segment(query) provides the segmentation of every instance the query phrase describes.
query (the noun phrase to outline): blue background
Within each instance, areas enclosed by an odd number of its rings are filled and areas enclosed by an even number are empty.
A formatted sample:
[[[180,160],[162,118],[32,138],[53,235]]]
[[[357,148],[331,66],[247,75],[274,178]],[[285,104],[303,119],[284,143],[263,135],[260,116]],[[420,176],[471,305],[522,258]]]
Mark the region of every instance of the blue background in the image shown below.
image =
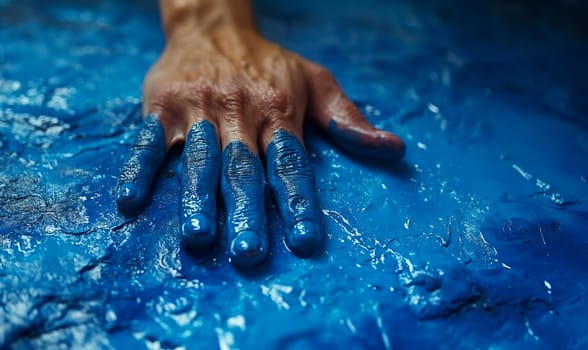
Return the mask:
[[[159,175],[151,204],[138,218],[129,220],[117,213],[114,197],[117,175],[140,124],[140,90],[145,71],[157,58],[164,43],[155,2],[130,1],[1,1],[0,6],[0,257],[0,348],[233,348],[307,349],[323,347],[377,349],[404,348],[588,348],[588,161],[588,20],[587,6],[573,1],[355,1],[258,2],[256,8],[261,30],[268,38],[331,69],[345,90],[376,126],[398,133],[407,143],[408,154],[403,164],[373,164],[345,155],[309,124],[305,130],[307,148],[313,161],[328,240],[322,255],[306,261],[290,255],[282,242],[280,218],[274,212],[270,219],[272,255],[265,265],[247,274],[239,273],[228,263],[224,239],[208,257],[192,258],[180,248],[178,218],[177,152],[173,153]]]

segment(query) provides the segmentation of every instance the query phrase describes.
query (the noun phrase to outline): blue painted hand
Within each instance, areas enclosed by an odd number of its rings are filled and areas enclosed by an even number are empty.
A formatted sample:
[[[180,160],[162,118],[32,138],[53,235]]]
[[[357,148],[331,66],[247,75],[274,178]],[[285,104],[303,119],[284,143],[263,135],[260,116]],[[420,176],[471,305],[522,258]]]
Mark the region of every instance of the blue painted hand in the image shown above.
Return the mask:
[[[117,203],[122,213],[137,212],[149,196],[152,181],[168,149],[177,143],[184,143],[179,172],[181,192],[181,228],[184,245],[195,250],[209,247],[217,238],[217,194],[219,187],[226,213],[226,222],[231,262],[239,266],[251,266],[260,263],[268,254],[268,237],[265,188],[268,183],[284,224],[286,245],[295,255],[307,257],[320,250],[324,240],[320,211],[316,195],[313,170],[303,145],[302,124],[306,114],[331,135],[337,144],[348,151],[381,160],[397,161],[404,155],[404,144],[397,136],[374,128],[344,94],[327,70],[265,40],[252,29],[243,29],[242,25],[238,28],[204,32],[192,30],[167,30],[168,42],[163,55],[150,71],[145,80],[143,111],[147,117],[121,173],[118,186]]]

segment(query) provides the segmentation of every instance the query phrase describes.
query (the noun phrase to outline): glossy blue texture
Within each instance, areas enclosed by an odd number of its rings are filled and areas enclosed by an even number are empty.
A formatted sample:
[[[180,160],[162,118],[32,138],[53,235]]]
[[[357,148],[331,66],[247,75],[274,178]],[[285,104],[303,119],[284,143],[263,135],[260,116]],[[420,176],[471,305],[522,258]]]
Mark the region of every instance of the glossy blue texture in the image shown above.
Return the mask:
[[[251,152],[246,145],[239,141],[233,141],[226,146],[223,152],[222,165],[221,190],[227,215],[226,230],[228,235],[230,258],[231,262],[238,266],[250,266],[258,264],[266,257],[268,250],[268,238],[265,199],[265,172],[259,157]]]
[[[268,199],[269,257],[250,273],[238,272],[228,261],[230,244],[225,233],[206,255],[188,254],[182,244],[178,166],[182,150],[173,150],[154,178],[152,198],[137,217],[126,218],[116,210],[117,179],[141,126],[141,84],[145,73],[161,52],[163,41],[155,1],[1,0],[0,11],[0,348],[207,349],[310,349],[586,349],[588,345],[588,251],[586,233],[588,225],[588,87],[586,3],[581,1],[349,0],[259,1],[256,10],[263,33],[282,45],[329,68],[350,97],[376,126],[398,133],[407,143],[406,166],[395,167],[348,157],[309,124],[304,131],[306,152],[315,171],[317,194],[326,236],[321,255],[303,260],[290,253],[281,239],[285,226]],[[218,231],[226,233],[226,214],[218,207]]]
[[[271,187],[274,194],[276,204],[284,221],[285,241],[290,250],[298,255],[305,256],[311,255],[317,251],[323,242],[323,235],[320,211],[316,194],[316,189],[314,175],[314,170],[303,147],[295,136],[284,130],[277,130],[267,148],[266,157],[268,183]]]
[[[117,195],[117,203],[119,210],[124,213],[134,213],[142,207],[151,193],[151,186],[154,178],[165,158],[166,150],[165,134],[162,126],[157,117],[153,115],[150,115],[145,118],[144,125],[141,129],[132,148],[130,149],[129,156],[123,166],[120,174]]]
[[[209,121],[201,121],[192,126],[186,140],[180,162],[179,170],[179,178],[181,193],[181,220],[183,239],[188,248],[200,248],[208,246],[217,238],[216,212],[217,204],[216,200],[221,164],[220,146],[215,128]]]

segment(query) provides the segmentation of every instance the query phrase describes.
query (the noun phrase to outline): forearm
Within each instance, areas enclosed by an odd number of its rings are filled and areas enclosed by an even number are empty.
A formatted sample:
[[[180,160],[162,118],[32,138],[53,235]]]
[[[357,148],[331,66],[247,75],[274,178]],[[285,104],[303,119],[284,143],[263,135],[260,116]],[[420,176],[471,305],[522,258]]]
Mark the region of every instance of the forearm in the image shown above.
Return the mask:
[[[164,31],[168,39],[177,33],[199,33],[205,35],[222,29],[226,27],[235,28],[240,28],[244,30],[255,30],[255,25],[251,2],[250,0],[159,0]]]

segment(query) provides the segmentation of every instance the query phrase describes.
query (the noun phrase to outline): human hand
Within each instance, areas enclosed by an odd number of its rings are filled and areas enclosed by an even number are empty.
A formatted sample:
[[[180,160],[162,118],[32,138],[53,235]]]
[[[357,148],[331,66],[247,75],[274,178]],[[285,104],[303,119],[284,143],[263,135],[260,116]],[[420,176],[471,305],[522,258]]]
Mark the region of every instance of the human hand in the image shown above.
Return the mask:
[[[322,67],[266,41],[255,30],[224,28],[213,33],[181,32],[168,39],[165,51],[146,77],[143,92],[143,114],[147,117],[121,173],[117,193],[117,206],[122,213],[130,213],[138,211],[149,196],[153,179],[167,152],[174,144],[185,143],[178,172],[181,191],[181,226],[183,242],[189,248],[203,248],[217,239],[217,190],[219,186],[225,209],[231,262],[240,266],[249,266],[262,262],[268,251],[268,236],[264,194],[267,180],[284,223],[286,245],[295,255],[310,256],[322,245],[324,235],[321,226],[321,215],[316,196],[313,170],[303,145],[302,126],[305,114],[330,134],[338,145],[351,152],[378,159],[394,161],[400,159],[406,150],[404,144],[397,136],[374,128],[344,94],[331,74]]]

